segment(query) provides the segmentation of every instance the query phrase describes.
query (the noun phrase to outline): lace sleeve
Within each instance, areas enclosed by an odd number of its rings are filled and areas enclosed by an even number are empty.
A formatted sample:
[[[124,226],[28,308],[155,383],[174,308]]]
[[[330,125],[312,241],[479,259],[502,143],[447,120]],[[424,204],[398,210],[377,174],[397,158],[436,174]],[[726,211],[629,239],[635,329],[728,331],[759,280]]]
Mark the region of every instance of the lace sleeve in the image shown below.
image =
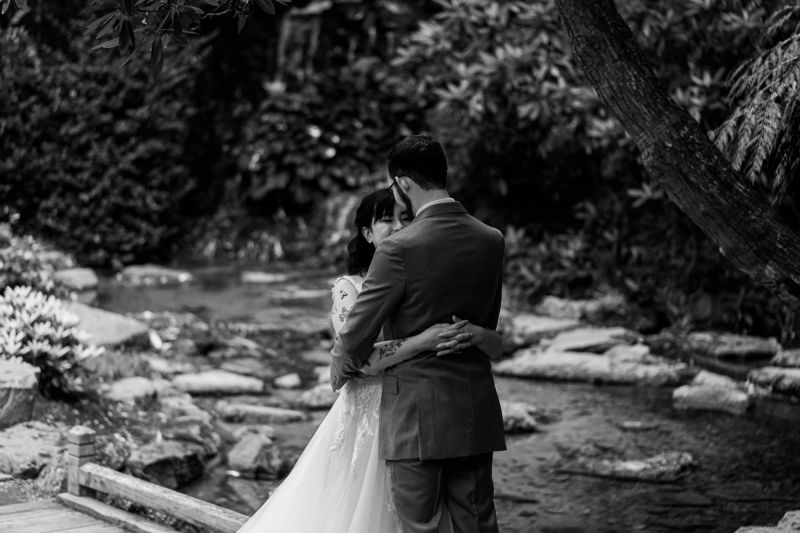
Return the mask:
[[[331,320],[335,334],[338,335],[345,323],[348,315],[358,295],[358,291],[354,284],[348,279],[343,277],[337,279],[332,286],[332,299]]]

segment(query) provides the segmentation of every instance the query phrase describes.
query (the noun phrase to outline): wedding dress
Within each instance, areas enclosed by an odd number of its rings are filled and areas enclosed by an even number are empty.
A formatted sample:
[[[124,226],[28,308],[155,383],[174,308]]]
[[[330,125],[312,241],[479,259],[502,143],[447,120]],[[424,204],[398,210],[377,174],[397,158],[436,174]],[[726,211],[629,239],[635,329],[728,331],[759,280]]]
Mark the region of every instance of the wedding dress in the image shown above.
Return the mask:
[[[345,384],[338,397],[288,476],[238,533],[391,533],[401,530],[390,503],[386,464],[379,456],[378,425],[383,377],[366,375],[362,378],[353,379]],[[362,278],[345,276],[336,280],[332,288],[333,306],[331,314],[334,329],[338,334],[361,287]],[[367,366],[380,360],[385,365],[387,357],[379,358],[376,349]]]

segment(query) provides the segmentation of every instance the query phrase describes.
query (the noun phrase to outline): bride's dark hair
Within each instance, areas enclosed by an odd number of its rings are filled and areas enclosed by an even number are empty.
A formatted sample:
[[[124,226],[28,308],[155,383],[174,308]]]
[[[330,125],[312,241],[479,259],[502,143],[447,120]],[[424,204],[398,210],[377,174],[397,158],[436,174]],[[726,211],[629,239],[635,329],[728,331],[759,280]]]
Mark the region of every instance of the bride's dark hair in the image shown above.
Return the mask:
[[[379,189],[365,196],[361,201],[356,210],[354,225],[354,234],[347,246],[347,270],[349,274],[354,275],[364,272],[368,269],[376,248],[364,238],[362,229],[371,227],[373,222],[387,216],[392,217],[394,213],[395,200],[390,189]]]

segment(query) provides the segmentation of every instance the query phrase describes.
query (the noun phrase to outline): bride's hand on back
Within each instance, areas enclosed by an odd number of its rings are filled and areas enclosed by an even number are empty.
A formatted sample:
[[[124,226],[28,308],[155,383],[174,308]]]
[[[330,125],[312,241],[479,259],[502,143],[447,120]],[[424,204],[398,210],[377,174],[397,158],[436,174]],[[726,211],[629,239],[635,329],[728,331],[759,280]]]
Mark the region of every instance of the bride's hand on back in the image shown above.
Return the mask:
[[[438,357],[459,353],[464,350],[476,344],[475,337],[480,334],[481,330],[467,320],[461,320],[454,316],[452,324],[447,324],[445,328],[438,334],[440,341],[435,348]]]

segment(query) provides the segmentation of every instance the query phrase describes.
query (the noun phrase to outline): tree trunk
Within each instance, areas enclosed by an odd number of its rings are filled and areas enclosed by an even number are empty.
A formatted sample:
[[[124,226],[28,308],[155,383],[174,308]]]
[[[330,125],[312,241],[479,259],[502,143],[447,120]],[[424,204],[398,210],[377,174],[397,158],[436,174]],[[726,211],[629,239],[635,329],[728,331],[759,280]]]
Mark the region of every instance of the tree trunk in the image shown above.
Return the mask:
[[[794,309],[800,308],[800,233],[784,222],[768,202],[745,183],[694,120],[671,100],[651,70],[631,31],[618,13],[613,0],[555,0],[571,40],[577,63],[613,115],[617,118],[640,149],[645,169],[658,180],[673,202],[707,235],[718,245],[721,253],[737,267],[771,290]]]

